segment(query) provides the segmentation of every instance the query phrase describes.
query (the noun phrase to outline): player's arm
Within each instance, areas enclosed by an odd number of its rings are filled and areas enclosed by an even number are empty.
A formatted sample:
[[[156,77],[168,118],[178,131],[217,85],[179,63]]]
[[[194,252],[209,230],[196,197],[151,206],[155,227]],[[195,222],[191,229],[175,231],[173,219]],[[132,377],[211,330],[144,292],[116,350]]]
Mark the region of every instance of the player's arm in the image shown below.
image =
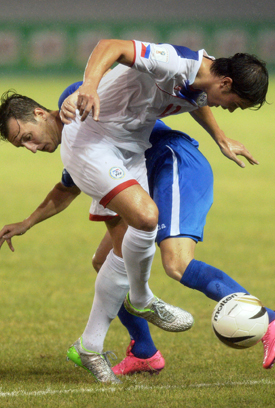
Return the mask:
[[[75,186],[69,187],[65,187],[60,181],[50,192],[45,199],[33,213],[27,218],[24,221],[4,226],[0,232],[0,249],[5,241],[6,241],[11,251],[15,251],[11,241],[11,238],[16,235],[23,235],[24,233],[35,225],[59,213],[68,207],[75,198],[80,194],[80,190]]]
[[[241,167],[244,168],[245,166],[244,162],[240,160],[237,156],[240,155],[245,157],[251,165],[259,164],[257,160],[254,159],[250,153],[243,144],[237,141],[231,139],[227,137],[224,133],[219,127],[210,108],[206,106],[190,112],[190,113],[193,118],[208,132],[218,145],[221,151],[225,156],[234,161]]]
[[[100,40],[90,56],[85,69],[83,85],[79,87],[77,102],[77,108],[79,111],[82,121],[84,121],[88,115],[88,113],[92,111],[94,120],[98,120],[100,109],[100,100],[97,91],[100,81],[104,75],[112,66],[116,62],[130,66],[133,64],[135,54],[133,41],[118,40],[113,39],[109,40]]]

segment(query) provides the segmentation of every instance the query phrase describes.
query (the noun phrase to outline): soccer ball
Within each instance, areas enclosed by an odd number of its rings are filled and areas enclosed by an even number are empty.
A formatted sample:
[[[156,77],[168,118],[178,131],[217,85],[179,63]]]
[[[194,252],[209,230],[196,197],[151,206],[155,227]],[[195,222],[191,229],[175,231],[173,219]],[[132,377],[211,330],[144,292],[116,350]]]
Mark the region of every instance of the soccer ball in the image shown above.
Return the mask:
[[[251,347],[257,343],[265,334],[268,328],[269,320],[267,312],[260,301],[260,300],[253,296],[245,293],[233,293],[220,300],[214,309],[212,316],[212,326],[215,334],[221,342],[230,347],[240,349]]]

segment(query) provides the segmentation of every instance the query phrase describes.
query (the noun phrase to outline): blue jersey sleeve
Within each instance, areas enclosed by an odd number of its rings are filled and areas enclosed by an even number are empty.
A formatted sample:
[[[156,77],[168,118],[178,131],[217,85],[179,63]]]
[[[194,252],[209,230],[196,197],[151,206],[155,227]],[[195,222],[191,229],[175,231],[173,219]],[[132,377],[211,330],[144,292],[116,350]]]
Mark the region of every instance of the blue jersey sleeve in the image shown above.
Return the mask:
[[[58,103],[59,111],[61,108],[62,104],[65,99],[73,93],[81,86],[83,82],[81,81],[77,82],[76,82],[67,87],[63,92],[60,97]]]
[[[60,111],[63,102],[67,97],[73,93],[81,86],[83,82],[81,81],[77,82],[76,82],[67,87],[62,93],[59,99],[58,104],[59,109]],[[75,186],[75,184],[70,175],[66,169],[63,169],[62,175],[61,182],[65,187],[71,187]]]
[[[70,175],[66,169],[63,169],[61,183],[66,187],[74,187],[75,185],[74,181],[73,180]]]

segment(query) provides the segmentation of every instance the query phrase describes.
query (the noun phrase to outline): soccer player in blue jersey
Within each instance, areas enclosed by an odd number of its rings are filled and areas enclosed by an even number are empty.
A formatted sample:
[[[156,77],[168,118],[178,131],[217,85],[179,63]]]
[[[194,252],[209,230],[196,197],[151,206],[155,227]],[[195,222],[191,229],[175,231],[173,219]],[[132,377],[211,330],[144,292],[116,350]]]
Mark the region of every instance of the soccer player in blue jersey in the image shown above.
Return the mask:
[[[172,130],[161,121],[157,121],[149,139],[153,146],[146,151],[146,161],[150,191],[151,196],[158,206],[159,212],[158,232],[156,241],[160,248],[164,270],[168,275],[183,285],[201,292],[211,299],[217,302],[226,296],[235,292],[249,292],[224,272],[210,265],[195,259],[194,254],[197,242],[203,240],[203,231],[207,214],[212,203],[213,195],[213,180],[211,166],[198,149],[198,143],[182,132]],[[117,375],[130,374],[139,371],[159,371],[162,360],[160,353],[155,347],[150,335],[148,324],[145,320],[128,314],[122,306],[118,315],[121,321],[130,333],[131,341],[123,361],[112,368]],[[266,307],[269,317],[269,323],[268,330],[262,340],[264,348],[264,355],[263,368],[271,368],[274,362],[275,354],[275,312]],[[94,267],[98,270],[111,247],[110,239],[106,236],[98,249],[93,260]]]
[[[211,266],[194,260],[194,250],[197,242],[202,240],[205,218],[212,202],[212,172],[209,164],[199,151],[197,142],[180,132],[173,131],[159,120],[155,126],[150,139],[153,146],[146,152],[150,191],[152,196],[158,205],[160,214],[157,241],[161,250],[164,267],[168,275],[178,280],[184,285],[201,291],[214,300],[219,300],[224,296],[233,292],[246,290],[224,273]],[[113,370],[118,374],[125,374],[137,371],[160,371],[164,365],[164,359],[156,348],[151,338],[147,322],[143,319],[130,315],[122,306],[118,316],[128,329],[131,337],[131,342],[127,357]],[[43,204],[27,219],[20,223],[5,226],[0,232],[0,247],[6,239],[12,250],[11,236],[20,235],[32,226],[66,208],[80,192],[65,171],[62,180],[48,196]],[[274,337],[274,312],[268,309],[270,324],[265,343],[265,366],[267,358],[272,360],[268,368],[272,365],[275,353],[274,347],[268,347]],[[55,150],[50,146],[56,144],[58,137],[53,140],[40,140],[38,132],[34,141],[24,141],[26,147],[33,151],[37,149],[51,152]],[[55,112],[45,111],[50,119],[51,133],[57,136],[60,131],[59,144],[61,140],[61,124]],[[94,264],[98,267],[101,263],[107,244],[95,255]],[[178,257],[175,247],[180,248],[182,257]],[[203,174],[202,185],[196,184]],[[187,205],[183,205],[184,197],[188,197]],[[191,208],[191,217],[187,209]],[[187,252],[187,248],[191,248],[191,252]],[[167,195],[162,195],[165,190]]]

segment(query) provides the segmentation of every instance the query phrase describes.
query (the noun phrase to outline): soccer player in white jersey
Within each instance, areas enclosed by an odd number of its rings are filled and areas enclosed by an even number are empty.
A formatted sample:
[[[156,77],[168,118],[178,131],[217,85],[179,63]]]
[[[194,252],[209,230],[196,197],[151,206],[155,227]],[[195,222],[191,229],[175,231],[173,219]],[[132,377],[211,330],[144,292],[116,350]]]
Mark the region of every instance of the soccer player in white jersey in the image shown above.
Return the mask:
[[[257,163],[248,152],[244,152],[243,147],[227,138],[219,128],[208,108],[199,108],[197,102],[199,97],[199,103],[205,103],[205,95],[203,95],[203,91],[210,94],[211,99],[216,105],[221,103],[223,107],[232,111],[237,107],[261,106],[264,101],[266,90],[259,97],[259,92],[251,92],[252,96],[243,91],[246,98],[241,97],[233,91],[233,81],[231,77],[225,77],[220,74],[211,73],[210,69],[214,61],[207,59],[203,61],[202,52],[195,53],[191,52],[193,60],[192,65],[195,67],[196,75],[189,72],[187,77],[193,78],[194,84],[198,76],[197,87],[199,91],[190,88],[191,81],[187,83],[188,79],[184,80],[181,75],[182,87],[174,86],[175,95],[168,95],[168,100],[166,97],[167,90],[159,88],[155,82],[156,78],[149,76],[150,81],[143,80],[143,84],[149,87],[150,91],[155,92],[157,90],[162,96],[158,102],[157,108],[153,105],[152,110],[150,103],[154,99],[146,99],[147,106],[143,106],[144,114],[142,108],[138,111],[139,105],[135,102],[138,92],[138,87],[132,87],[133,94],[129,95],[129,89],[128,87],[129,106],[133,100],[133,111],[138,119],[127,122],[127,112],[128,108],[123,110],[123,106],[119,106],[118,99],[115,107],[117,108],[113,118],[111,113],[107,116],[108,110],[104,111],[104,103],[103,106],[103,120],[99,123],[95,123],[95,128],[93,121],[81,123],[79,118],[69,126],[65,128],[62,138],[66,138],[63,148],[63,158],[65,155],[65,161],[73,173],[73,180],[80,184],[80,188],[97,198],[99,190],[93,191],[97,188],[90,184],[90,178],[94,171],[98,172],[98,169],[92,168],[90,161],[94,153],[95,143],[91,148],[91,139],[90,135],[95,131],[95,138],[99,139],[103,146],[100,150],[101,158],[106,157],[101,154],[107,152],[107,147],[110,143],[111,129],[118,113],[122,115],[119,122],[125,113],[125,126],[123,130],[125,138],[124,140],[120,138],[120,132],[114,140],[109,157],[113,151],[113,145],[124,146],[120,154],[120,157],[126,165],[112,166],[114,171],[110,173],[112,177],[117,180],[124,172],[126,183],[119,182],[114,189],[113,181],[110,183],[111,189],[101,202],[109,208],[122,215],[127,224],[134,227],[140,235],[140,242],[144,241],[147,231],[152,232],[152,219],[155,217],[154,212],[154,207],[149,198],[139,186],[135,182],[135,178],[131,178],[131,175],[126,166],[134,163],[138,163],[139,159],[139,152],[146,146],[145,131],[147,127],[150,135],[152,118],[157,113],[156,111],[162,109],[162,115],[179,112],[188,103],[188,110],[195,109],[199,109],[196,116],[198,120],[209,132],[219,145],[223,152],[243,167],[243,163],[236,157],[236,154],[244,154],[252,164]],[[87,338],[91,334],[92,322],[94,317],[93,312],[98,307],[104,308],[107,315],[105,328],[99,327],[103,335],[101,336],[102,348],[106,328],[111,319],[114,308],[107,304],[103,304],[97,295],[101,295],[108,287],[108,283],[110,275],[110,271],[113,267],[114,271],[111,272],[114,278],[113,283],[115,285],[119,284],[115,275],[120,269],[119,278],[122,275],[123,263],[120,256],[116,256],[115,261],[107,267],[107,274],[105,279],[104,273],[99,273],[96,286],[96,294],[94,306],[98,301],[98,306],[93,307],[90,319],[87,326]],[[94,357],[101,356],[101,351],[92,350],[91,352],[85,350],[85,344],[78,342],[71,348],[70,356],[77,364],[91,367]],[[80,114],[84,114],[84,119],[90,108],[94,109],[95,119],[98,119],[98,99],[95,93],[92,98],[80,92],[79,107]],[[135,248],[135,242],[133,243],[137,239],[133,234],[127,237],[129,227],[126,234],[127,239],[124,239],[124,246],[126,246],[126,262],[130,263],[129,248],[134,252]],[[140,293],[150,293],[149,288],[134,279],[134,287],[137,286]],[[140,133],[141,141],[138,136],[138,132],[133,132],[133,137],[129,135],[129,146],[127,144],[128,134],[131,133],[131,126],[136,129],[138,124],[141,129]],[[108,67],[108,64],[113,60],[114,55],[107,64],[104,62],[98,72],[99,78]],[[248,65],[248,55],[242,54],[235,59],[246,61],[243,65],[242,70]],[[142,201],[145,205],[146,210],[150,209],[149,214],[149,222],[146,213],[145,218],[139,205]],[[152,253],[150,253],[153,236],[148,239],[149,242],[144,252],[147,252],[146,259],[149,253],[152,260]],[[143,312],[138,312],[138,307],[132,308],[129,298],[125,305],[133,312],[142,315]],[[131,217],[133,209],[132,200],[129,197],[129,191],[135,201],[134,205],[134,209],[139,211],[135,217]],[[130,53],[126,52],[127,56],[126,60],[119,57],[119,61],[126,63],[134,56]],[[167,107],[165,103],[170,102],[171,97],[175,98],[177,105],[170,113],[170,109],[175,107],[169,103]],[[259,78],[263,81],[263,76],[259,72],[254,75],[253,82],[255,85],[255,80]],[[104,367],[104,376],[103,381],[109,380],[108,369]],[[253,59],[255,72],[255,64],[260,70],[264,71],[258,60]],[[106,137],[101,138],[97,131],[100,129],[106,133]],[[125,81],[127,79],[127,71],[131,72],[131,69],[123,70],[123,76],[126,75]],[[140,75],[148,76],[148,74],[141,74],[138,71],[136,81],[140,80]],[[140,229],[135,227],[136,218],[141,225]],[[116,295],[110,285],[108,294]],[[126,47],[133,46],[133,42],[122,42],[123,44],[127,43]],[[181,48],[181,52],[185,52],[190,56],[188,49]],[[73,138],[76,132],[80,140],[78,146],[78,139]],[[92,80],[88,74],[86,85]],[[114,234],[117,224],[114,229],[110,228],[111,234]],[[114,300],[110,299],[111,306],[114,306]],[[115,250],[120,254],[120,249],[118,246]],[[148,275],[148,268],[146,273],[145,285]],[[48,149],[47,145],[42,146],[44,150]],[[83,181],[80,180],[80,174],[83,174]],[[98,208],[104,212],[105,210],[98,205]],[[199,61],[201,54],[201,60],[199,64],[193,61]],[[130,291],[131,304],[133,303],[132,296]],[[103,82],[110,84],[109,79]],[[109,53],[105,49],[104,56]],[[86,156],[87,151],[92,155]],[[230,59],[223,59],[228,63]],[[213,85],[212,87],[210,78],[212,78]],[[122,287],[121,293],[126,289]],[[143,57],[146,58],[146,50]],[[136,297],[140,300],[140,294]],[[65,136],[67,131],[70,135]],[[133,148],[137,151],[132,153]],[[249,73],[253,76],[251,69]],[[119,124],[117,129],[121,130]],[[88,63],[88,73],[90,65]],[[267,87],[267,77],[266,79],[266,89]],[[113,94],[113,99],[117,96]],[[165,105],[161,105],[160,100]],[[128,146],[128,151],[124,148]],[[130,285],[132,277],[130,275]],[[94,57],[90,58],[93,62]],[[141,45],[141,54],[143,52]],[[114,79],[112,75],[111,82]],[[106,103],[108,107],[108,98]],[[138,199],[138,205],[135,204]],[[232,71],[231,76],[235,73]],[[244,83],[244,79],[240,82]],[[103,355],[102,360],[105,360]],[[154,91],[152,89],[154,84]]]
[[[192,116],[209,132],[224,153],[229,157],[233,157],[229,142],[215,121],[208,106],[220,106],[232,112],[239,107],[243,109],[255,106],[260,106],[264,103],[268,85],[268,76],[265,67],[255,58],[246,54],[238,54],[233,58],[214,61],[202,50],[194,52],[184,47],[178,47],[167,44],[157,45],[137,41],[103,40],[97,46],[91,55],[86,68],[83,85],[79,88],[77,100],[78,113],[74,121],[64,127],[62,135],[61,154],[64,165],[79,188],[93,198],[94,206],[93,213],[108,216],[110,210],[120,216],[122,221],[128,225],[125,235],[116,232],[116,226],[109,229],[114,249],[110,252],[97,277],[95,297],[89,320],[81,338],[69,349],[68,357],[80,365],[85,365],[94,358],[95,352],[102,353],[103,343],[110,321],[116,315],[129,279],[130,290],[124,302],[127,311],[150,320],[154,315],[154,297],[148,285],[151,264],[153,259],[158,213],[157,208],[146,192],[146,183],[140,177],[145,167],[143,153],[149,145],[149,136],[158,117],[192,111]],[[103,78],[104,73],[116,62],[122,63]],[[114,282],[121,289],[114,292]],[[167,320],[174,319],[169,312]],[[123,272],[125,266],[127,273]]]

